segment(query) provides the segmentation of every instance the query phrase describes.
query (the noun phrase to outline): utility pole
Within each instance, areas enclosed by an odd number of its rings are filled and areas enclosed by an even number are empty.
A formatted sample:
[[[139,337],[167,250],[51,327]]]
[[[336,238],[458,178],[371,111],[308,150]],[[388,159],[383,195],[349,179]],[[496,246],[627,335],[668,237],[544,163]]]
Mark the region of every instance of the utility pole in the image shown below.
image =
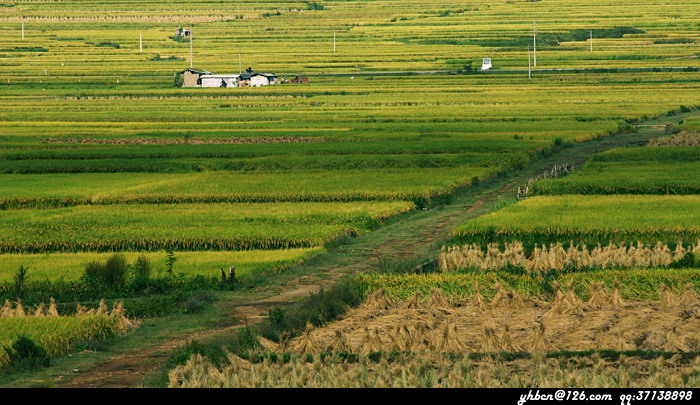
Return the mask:
[[[190,36],[189,34],[190,40],[190,67],[192,70],[193,66],[193,32],[190,28]]]
[[[333,40],[333,53],[336,53],[336,31],[334,31]]]
[[[590,52],[593,52],[593,34],[591,29],[590,34]]]
[[[531,49],[529,45],[528,47],[528,78],[531,79],[532,77],[532,73],[531,56]]]
[[[141,54],[143,51],[143,38],[142,33],[140,33],[140,38],[139,47]]]
[[[535,68],[537,65],[537,25],[535,21],[534,23],[533,36],[533,49],[534,53],[533,58]]]
[[[21,28],[22,40],[25,40],[25,25],[23,20],[22,18]]]
[[[239,53],[239,74],[242,74],[242,56],[240,52]]]

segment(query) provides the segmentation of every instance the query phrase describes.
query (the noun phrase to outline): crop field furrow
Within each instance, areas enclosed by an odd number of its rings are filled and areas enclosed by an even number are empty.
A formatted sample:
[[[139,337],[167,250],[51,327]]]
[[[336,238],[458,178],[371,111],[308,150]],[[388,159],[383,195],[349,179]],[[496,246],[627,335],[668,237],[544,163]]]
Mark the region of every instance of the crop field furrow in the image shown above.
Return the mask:
[[[395,0],[287,0],[257,1],[73,0],[0,2],[0,304],[0,385],[65,384],[75,386],[355,386],[655,386],[683,387],[697,385],[698,316],[700,215],[700,0],[491,0],[487,2]],[[289,368],[320,372],[287,379]],[[442,366],[445,356],[454,356],[454,366]],[[270,376],[253,381],[256,371]]]

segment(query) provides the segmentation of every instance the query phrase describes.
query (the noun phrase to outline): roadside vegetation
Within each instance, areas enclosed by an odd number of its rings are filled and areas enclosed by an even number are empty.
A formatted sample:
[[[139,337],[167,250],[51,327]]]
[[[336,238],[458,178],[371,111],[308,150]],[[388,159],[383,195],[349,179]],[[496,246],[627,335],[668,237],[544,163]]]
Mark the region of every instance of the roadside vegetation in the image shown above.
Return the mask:
[[[26,383],[58,361],[69,371],[67,354],[95,347],[134,353],[194,335],[206,337],[179,347],[161,371],[157,386],[445,386],[534,385],[697,386],[700,201],[697,101],[700,80],[699,35],[691,30],[700,0],[660,8],[658,0],[599,1],[595,13],[615,16],[614,21],[592,21],[579,1],[519,2],[496,0],[475,8],[454,0],[439,4],[415,1],[190,2],[187,6],[161,0],[148,0],[126,7],[118,1],[10,2],[0,18],[0,236],[0,371],[3,382]],[[390,237],[356,249],[347,243],[409,218],[429,218],[471,192],[484,194],[453,210],[474,211],[473,219],[456,226],[448,241],[440,231],[407,237],[402,251],[386,252]],[[218,73],[236,73],[240,66],[231,60],[233,43],[243,65],[288,79],[302,75],[301,82],[254,88],[183,88],[172,85],[188,65]],[[271,310],[264,321],[255,325],[239,313],[308,275],[320,279],[338,267],[352,274],[315,295]],[[561,154],[588,156],[590,146],[614,137],[616,148],[560,173],[528,184],[526,194],[509,190],[534,166]],[[539,25],[538,69],[530,80],[525,70],[534,21]],[[495,329],[486,321],[511,317],[521,323]],[[418,257],[415,248],[433,243],[433,257]],[[452,224],[443,216],[438,223],[419,222],[424,229]],[[174,36],[177,28],[192,29],[193,39]],[[479,71],[485,57],[494,59],[491,72]],[[91,368],[111,353],[96,350]],[[470,329],[463,320],[470,316],[479,321]],[[644,324],[643,330],[631,333],[632,324]],[[368,262],[348,270],[351,260]]]

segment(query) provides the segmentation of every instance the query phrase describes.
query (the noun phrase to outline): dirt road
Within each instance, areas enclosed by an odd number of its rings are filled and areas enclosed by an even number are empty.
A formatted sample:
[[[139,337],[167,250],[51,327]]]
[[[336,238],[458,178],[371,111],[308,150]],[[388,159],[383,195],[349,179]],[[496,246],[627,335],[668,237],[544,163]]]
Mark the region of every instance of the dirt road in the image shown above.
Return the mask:
[[[664,126],[669,123],[677,123],[689,114],[683,114],[672,117],[665,117],[640,124],[638,133],[617,135],[580,143],[562,149],[549,158],[543,159],[511,175],[466,190],[455,196],[450,205],[429,210],[413,212],[373,232],[356,238],[341,246],[329,249],[325,257],[301,265],[308,270],[305,276],[289,280],[262,299],[241,298],[220,304],[229,307],[232,315],[223,323],[209,330],[183,336],[174,337],[159,344],[146,347],[133,352],[114,356],[59,383],[60,387],[136,387],[163,365],[174,348],[195,339],[201,340],[225,333],[237,328],[263,320],[270,309],[288,304],[305,297],[332,283],[340,277],[369,269],[377,264],[378,257],[394,262],[403,261],[411,258],[419,260],[437,256],[442,243],[457,224],[488,212],[496,201],[502,196],[514,196],[518,186],[555,164],[569,163],[580,167],[592,154],[617,147],[634,145],[654,137],[663,135]]]

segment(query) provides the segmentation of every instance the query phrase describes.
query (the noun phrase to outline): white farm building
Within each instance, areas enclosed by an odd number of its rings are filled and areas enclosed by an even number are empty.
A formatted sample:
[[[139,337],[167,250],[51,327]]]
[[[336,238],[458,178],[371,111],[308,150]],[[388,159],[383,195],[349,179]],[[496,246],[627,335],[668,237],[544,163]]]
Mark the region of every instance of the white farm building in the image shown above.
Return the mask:
[[[191,69],[182,73],[195,74],[199,77],[195,79],[185,80],[182,83],[184,87],[204,87],[208,88],[223,87],[260,87],[279,83],[276,75],[271,73],[256,73],[249,69],[245,73],[239,74],[215,74],[205,71],[193,73]]]

